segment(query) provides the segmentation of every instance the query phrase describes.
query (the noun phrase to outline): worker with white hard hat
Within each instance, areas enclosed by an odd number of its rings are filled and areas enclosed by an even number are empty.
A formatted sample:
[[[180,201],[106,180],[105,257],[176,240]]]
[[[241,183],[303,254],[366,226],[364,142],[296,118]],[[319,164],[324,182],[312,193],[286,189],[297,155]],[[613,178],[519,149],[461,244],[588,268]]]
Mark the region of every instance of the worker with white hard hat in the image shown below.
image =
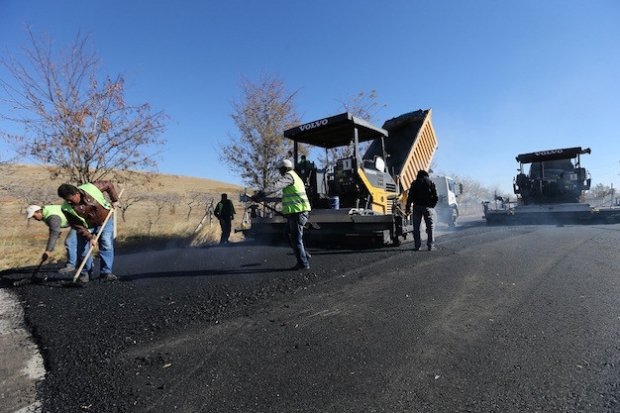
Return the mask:
[[[305,189],[305,185],[301,179],[293,169],[293,163],[288,159],[283,159],[278,164],[278,169],[282,177],[274,183],[252,197],[253,200],[259,201],[272,194],[282,191],[282,208],[281,213],[287,220],[287,224],[284,229],[284,237],[290,244],[293,249],[298,263],[291,269],[296,270],[306,270],[310,269],[308,259],[309,255],[305,250],[303,242],[303,229],[308,220],[309,213],[311,209],[310,204]]]
[[[75,266],[77,257],[77,238],[75,230],[71,229],[67,220],[59,205],[46,205],[42,207],[38,205],[29,205],[26,209],[26,218],[43,222],[49,227],[49,235],[45,251],[42,256],[42,261],[47,260],[50,256],[55,247],[56,243],[60,236],[62,229],[69,228],[65,243],[67,258],[66,266],[58,271],[62,273],[67,273],[75,270]]]

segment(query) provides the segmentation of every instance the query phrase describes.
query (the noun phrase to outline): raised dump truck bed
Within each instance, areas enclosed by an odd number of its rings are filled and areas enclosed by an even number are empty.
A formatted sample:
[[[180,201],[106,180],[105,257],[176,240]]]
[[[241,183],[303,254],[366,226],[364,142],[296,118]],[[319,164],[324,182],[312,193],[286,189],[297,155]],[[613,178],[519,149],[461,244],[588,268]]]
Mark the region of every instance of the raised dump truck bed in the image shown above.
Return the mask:
[[[431,109],[411,112],[385,122],[383,129],[349,113],[345,113],[301,125],[284,132],[284,136],[294,141],[294,162],[297,166],[298,144],[304,144],[326,149],[342,147],[352,147],[352,154],[324,168],[310,167],[297,167],[297,172],[305,182],[312,209],[308,222],[317,230],[307,232],[307,238],[321,238],[333,240],[337,238],[365,238],[377,244],[397,243],[412,230],[412,222],[402,211],[403,194],[420,168],[428,169],[437,146],[437,141],[431,121]],[[261,216],[259,212],[251,221],[250,235],[258,236],[278,230],[284,223],[284,219],[272,213]],[[364,142],[371,142],[363,156],[359,151],[359,145]],[[277,205],[270,206],[278,210]]]
[[[386,151],[390,156],[386,160],[387,169],[399,177],[401,191],[407,191],[420,169],[428,171],[438,144],[431,118],[432,109],[411,112],[389,120],[384,123],[382,127],[388,132],[389,136],[385,143]]]

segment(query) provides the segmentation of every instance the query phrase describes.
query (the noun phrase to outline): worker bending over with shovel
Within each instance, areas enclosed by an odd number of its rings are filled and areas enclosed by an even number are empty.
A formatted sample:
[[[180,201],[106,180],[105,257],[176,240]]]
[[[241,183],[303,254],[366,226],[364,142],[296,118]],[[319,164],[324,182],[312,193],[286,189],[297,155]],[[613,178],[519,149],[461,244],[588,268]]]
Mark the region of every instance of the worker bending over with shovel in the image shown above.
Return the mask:
[[[62,184],[58,189],[58,195],[66,201],[62,205],[62,210],[72,228],[76,230],[77,236],[77,248],[79,259],[82,263],[79,281],[87,283],[92,275],[92,250],[98,243],[100,261],[100,279],[106,281],[113,281],[118,278],[112,273],[114,257],[114,227],[112,214],[115,208],[119,206],[119,197],[111,181],[94,181],[77,187],[69,184]],[[108,193],[111,203],[105,199],[103,192]]]
[[[304,226],[308,220],[309,212],[311,210],[310,203],[307,196],[304,183],[294,170],[292,162],[288,159],[284,159],[279,163],[278,168],[282,178],[250,198],[258,203],[268,196],[282,190],[282,208],[281,213],[288,220],[284,230],[284,236],[290,244],[296,256],[297,264],[291,269],[296,270],[306,270],[310,269],[308,258],[303,242],[303,232]]]
[[[49,229],[49,235],[45,251],[42,256],[42,261],[46,261],[50,256],[55,247],[58,240],[61,234],[61,229],[70,227],[68,221],[63,213],[60,205],[46,205],[42,207],[37,205],[29,205],[26,210],[26,219],[32,219],[45,223]],[[77,251],[77,240],[76,231],[71,228],[68,233],[65,239],[65,243],[67,258],[66,266],[58,271],[60,273],[68,273],[75,270]]]

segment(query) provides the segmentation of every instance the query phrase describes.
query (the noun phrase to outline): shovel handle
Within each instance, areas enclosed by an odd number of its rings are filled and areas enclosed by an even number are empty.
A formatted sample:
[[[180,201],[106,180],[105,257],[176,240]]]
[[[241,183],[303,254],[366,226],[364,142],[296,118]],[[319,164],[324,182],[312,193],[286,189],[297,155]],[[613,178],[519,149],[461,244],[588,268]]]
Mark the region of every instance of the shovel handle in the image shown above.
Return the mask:
[[[42,265],[46,260],[46,258],[42,258],[40,262],[34,271],[31,277],[33,277],[38,274],[39,271]]]
[[[278,215],[283,216],[282,212],[277,210],[266,203],[266,202],[258,200],[255,201],[253,200],[255,202],[270,210]],[[251,199],[251,196],[245,194],[247,197]]]

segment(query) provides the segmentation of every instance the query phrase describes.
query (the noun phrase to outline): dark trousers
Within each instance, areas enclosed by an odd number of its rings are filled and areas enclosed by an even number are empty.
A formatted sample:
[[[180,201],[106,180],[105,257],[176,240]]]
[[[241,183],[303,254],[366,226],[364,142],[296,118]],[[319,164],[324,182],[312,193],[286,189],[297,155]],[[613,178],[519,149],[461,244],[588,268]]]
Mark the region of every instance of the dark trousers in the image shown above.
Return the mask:
[[[432,248],[433,242],[433,233],[434,227],[433,216],[432,212],[433,208],[422,206],[414,206],[413,212],[414,244],[414,249],[419,249],[421,246],[421,237],[420,230],[422,218],[424,218],[425,223],[426,227],[427,237],[427,246]]]
[[[219,218],[222,233],[221,235],[220,244],[227,243],[229,239],[231,232],[231,219]]]

